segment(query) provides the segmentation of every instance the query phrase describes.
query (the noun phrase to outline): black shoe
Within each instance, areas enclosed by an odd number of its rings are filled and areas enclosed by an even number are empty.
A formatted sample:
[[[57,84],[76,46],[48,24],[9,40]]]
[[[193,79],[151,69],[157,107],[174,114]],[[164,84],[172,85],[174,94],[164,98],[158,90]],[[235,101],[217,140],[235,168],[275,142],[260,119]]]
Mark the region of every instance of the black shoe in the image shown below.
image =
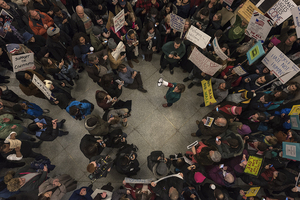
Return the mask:
[[[170,74],[173,75],[174,74],[174,70],[170,70]]]
[[[30,141],[34,142],[35,140],[36,142],[36,139],[32,137],[31,139],[30,137]]]
[[[8,80],[1,80],[0,84],[1,83],[10,83],[10,81]]]
[[[186,78],[183,79],[183,82],[186,82],[190,80],[187,76]]]
[[[192,84],[191,82],[188,86],[188,89],[192,88],[194,85],[193,81]]]
[[[67,121],[64,119],[60,121],[61,125],[62,125]]]
[[[205,107],[205,103],[203,103],[199,106],[201,107]]]
[[[40,146],[43,142],[41,139],[39,142],[38,140],[38,142],[33,144],[32,148],[39,148]]]
[[[67,131],[60,131],[59,137],[60,136],[68,135],[70,133]]]
[[[83,66],[82,68],[79,69],[78,72],[79,73],[83,72],[84,70]]]
[[[9,79],[11,77],[7,76],[2,76],[3,79]]]
[[[138,88],[138,90],[144,93],[147,93],[147,89],[146,91],[145,89],[141,87],[142,88]]]
[[[161,73],[165,70],[163,68],[160,68],[159,73]]]
[[[111,182],[108,182],[107,185],[110,186],[111,186]]]
[[[197,93],[197,96],[203,96],[203,92],[201,93]]]

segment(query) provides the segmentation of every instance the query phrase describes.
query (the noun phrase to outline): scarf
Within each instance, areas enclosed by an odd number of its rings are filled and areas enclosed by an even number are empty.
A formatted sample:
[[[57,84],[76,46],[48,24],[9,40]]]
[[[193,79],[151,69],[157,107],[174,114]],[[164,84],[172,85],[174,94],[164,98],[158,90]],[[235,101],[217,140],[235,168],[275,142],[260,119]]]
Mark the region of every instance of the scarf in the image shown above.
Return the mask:
[[[148,49],[151,50],[152,48],[153,43],[152,39],[148,41]],[[154,38],[155,32],[155,30],[152,34],[148,32],[147,34],[149,38],[150,37]]]
[[[129,38],[127,33],[125,36],[125,38],[126,40],[129,47],[130,47],[136,43],[137,41],[138,43],[137,37],[134,39]],[[138,46],[139,45],[135,46],[134,50],[132,51],[134,51],[134,55],[137,56],[138,56]],[[129,31],[132,30],[131,28]],[[135,30],[134,33],[136,34]]]
[[[48,125],[47,124],[46,121],[43,117],[43,119],[39,119],[37,118],[33,120],[35,121],[33,122],[38,122],[44,124]],[[43,132],[48,128],[46,127],[43,129],[39,129],[41,130],[36,131],[36,136],[39,137],[41,136],[42,132]]]

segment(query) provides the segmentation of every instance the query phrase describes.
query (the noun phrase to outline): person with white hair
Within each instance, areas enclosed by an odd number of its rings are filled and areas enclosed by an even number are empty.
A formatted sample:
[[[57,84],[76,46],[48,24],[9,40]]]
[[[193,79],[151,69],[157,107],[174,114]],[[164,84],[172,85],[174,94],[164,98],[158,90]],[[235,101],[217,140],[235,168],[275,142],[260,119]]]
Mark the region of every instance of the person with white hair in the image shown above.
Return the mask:
[[[88,34],[92,33],[92,29],[94,25],[95,24],[97,23],[96,20],[94,13],[89,9],[88,8],[84,8],[80,5],[76,6],[76,12],[72,14],[71,19],[71,25],[73,29],[73,33],[83,32],[84,33]]]

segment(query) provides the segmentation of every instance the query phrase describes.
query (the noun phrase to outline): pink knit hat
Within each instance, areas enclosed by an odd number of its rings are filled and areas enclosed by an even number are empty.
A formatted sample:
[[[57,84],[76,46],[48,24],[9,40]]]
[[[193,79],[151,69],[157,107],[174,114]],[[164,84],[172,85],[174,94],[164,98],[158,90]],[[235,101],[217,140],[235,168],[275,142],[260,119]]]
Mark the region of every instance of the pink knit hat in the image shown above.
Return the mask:
[[[269,41],[271,42],[275,45],[273,46],[277,46],[281,41],[275,37],[274,37]]]
[[[242,107],[232,106],[231,109],[231,113],[234,115],[240,115],[242,111]]]
[[[202,173],[198,172],[197,171],[194,175],[194,180],[195,178],[196,183],[202,183],[206,178]]]

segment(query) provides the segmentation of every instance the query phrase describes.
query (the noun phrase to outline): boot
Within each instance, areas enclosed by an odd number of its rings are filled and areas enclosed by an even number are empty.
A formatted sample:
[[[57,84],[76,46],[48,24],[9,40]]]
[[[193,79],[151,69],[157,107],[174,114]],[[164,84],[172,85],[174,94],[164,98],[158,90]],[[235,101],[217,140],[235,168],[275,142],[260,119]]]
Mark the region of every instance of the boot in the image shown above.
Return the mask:
[[[153,56],[152,52],[150,55],[149,53],[149,62],[153,61],[152,60],[152,54]]]
[[[135,68],[134,67],[132,63],[131,60],[128,60],[128,63],[131,68]]]

